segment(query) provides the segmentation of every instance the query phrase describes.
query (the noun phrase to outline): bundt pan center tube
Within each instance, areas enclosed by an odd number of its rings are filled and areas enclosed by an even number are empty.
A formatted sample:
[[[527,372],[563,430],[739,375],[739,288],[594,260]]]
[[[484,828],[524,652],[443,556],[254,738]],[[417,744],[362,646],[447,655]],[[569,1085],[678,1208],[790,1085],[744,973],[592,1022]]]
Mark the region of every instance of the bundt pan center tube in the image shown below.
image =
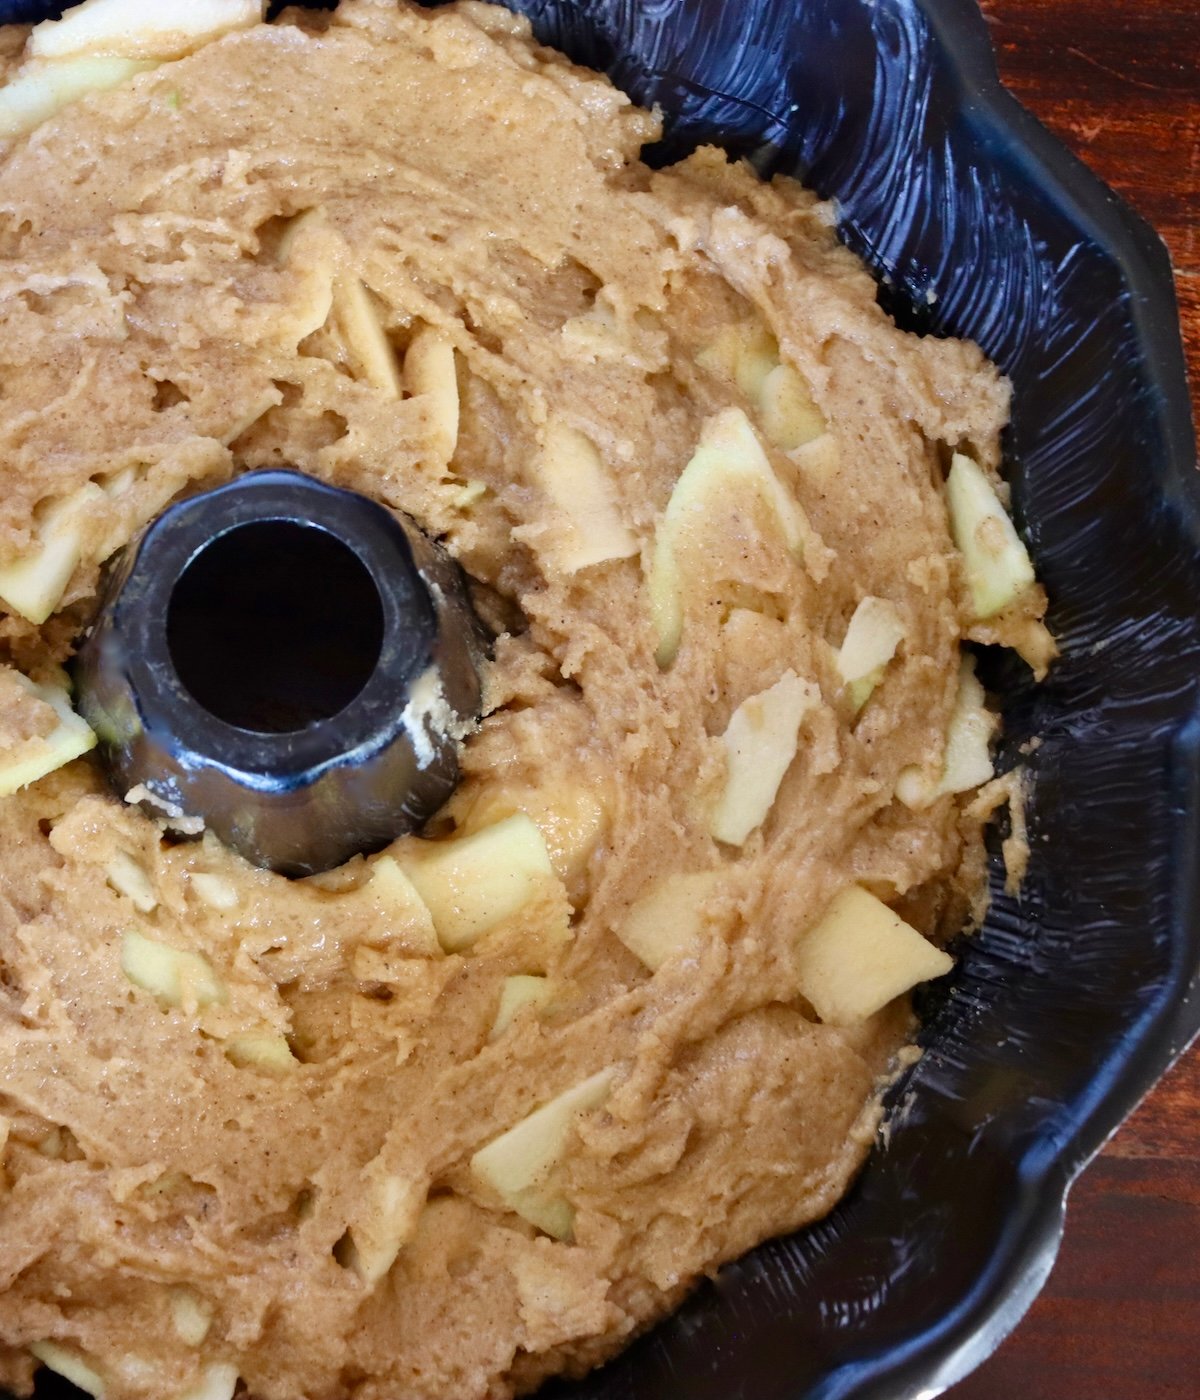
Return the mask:
[[[674,1315],[604,1369],[544,1392],[551,1400],[908,1400],[940,1394],[986,1357],[1019,1319],[1053,1264],[1069,1182],[1198,1029],[1200,730],[1195,717],[1195,679],[1200,667],[1200,495],[1169,263],[1155,235],[1001,90],[976,0],[508,0],[533,19],[538,38],[607,73],[635,100],[665,113],[664,161],[706,141],[803,179],[837,201],[842,235],[881,277],[881,299],[908,327],[974,338],[1015,385],[1009,449],[1015,506],[1051,599],[1050,623],[1063,654],[1042,688],[985,655],[980,673],[1006,699],[1002,767],[1020,760],[1030,773],[1030,870],[1019,896],[1006,890],[999,856],[992,863],[992,907],[985,927],[965,944],[948,990],[924,1002],[923,1059],[895,1088],[886,1138],[848,1197],[824,1222],[761,1247],[697,1290]],[[0,0],[0,19],[33,21],[59,7]],[[43,1371],[38,1396],[61,1396],[65,1384]]]
[[[480,632],[459,570],[412,522],[355,493],[333,488],[293,471],[261,471],[171,506],[115,561],[96,622],[81,646],[75,668],[79,708],[98,736],[102,762],[117,793],[185,831],[207,827],[251,862],[290,875],[317,874],[420,826],[448,798],[458,780],[457,745],[478,719]]]

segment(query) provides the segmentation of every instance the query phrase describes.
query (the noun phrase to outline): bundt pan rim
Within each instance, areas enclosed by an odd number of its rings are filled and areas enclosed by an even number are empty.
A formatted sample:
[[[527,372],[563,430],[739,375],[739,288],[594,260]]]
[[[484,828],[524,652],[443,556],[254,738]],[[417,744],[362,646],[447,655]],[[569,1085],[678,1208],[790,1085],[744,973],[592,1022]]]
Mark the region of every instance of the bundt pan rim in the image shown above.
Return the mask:
[[[1200,727],[1194,699],[1200,652],[1200,489],[1170,262],[1155,233],[1000,87],[985,23],[973,0],[507,0],[531,17],[539,37],[598,69],[667,117],[660,161],[709,140],[752,158],[764,173],[797,173],[838,203],[842,235],[880,277],[882,303],[914,330],[974,337],[1015,381],[1014,421],[1007,440],[1017,510],[1051,598],[1050,620],[1064,652],[1046,685],[1035,689],[1018,665],[986,655],[981,670],[1006,705],[1002,763],[1026,762],[1032,779],[1030,872],[1018,900],[1005,891],[997,849],[991,853],[992,911],[980,936],[966,942],[950,989],[922,1002],[924,1058],[891,1093],[884,1139],[846,1200],[824,1221],[734,1262],[613,1363],[580,1380],[547,1386],[550,1400],[914,1400],[939,1394],[986,1358],[1023,1315],[1054,1263],[1068,1189],[1080,1170],[1200,1029],[1200,873]],[[35,19],[58,10],[20,0],[0,6],[0,20]],[[70,1393],[48,1377],[38,1395]]]

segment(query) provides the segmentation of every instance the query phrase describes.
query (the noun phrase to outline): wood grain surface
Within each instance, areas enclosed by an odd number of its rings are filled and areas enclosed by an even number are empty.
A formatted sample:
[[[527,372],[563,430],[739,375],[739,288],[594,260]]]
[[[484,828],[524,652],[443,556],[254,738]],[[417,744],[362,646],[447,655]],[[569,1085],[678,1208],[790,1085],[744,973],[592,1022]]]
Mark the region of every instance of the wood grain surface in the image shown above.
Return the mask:
[[[953,1391],[954,1400],[1200,1400],[1200,1052],[1190,1051],[1086,1172],[1072,1193],[1062,1254],[1044,1291],[1021,1326],[990,1361]],[[1172,254],[1196,414],[1200,381],[1200,0],[983,0],[1004,82],[1056,135],[1157,228]]]

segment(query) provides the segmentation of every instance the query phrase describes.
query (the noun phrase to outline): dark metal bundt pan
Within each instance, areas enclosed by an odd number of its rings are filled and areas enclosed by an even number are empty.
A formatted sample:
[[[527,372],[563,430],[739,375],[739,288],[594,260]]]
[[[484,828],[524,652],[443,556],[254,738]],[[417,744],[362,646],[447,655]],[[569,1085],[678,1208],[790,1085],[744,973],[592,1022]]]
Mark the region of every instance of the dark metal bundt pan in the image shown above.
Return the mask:
[[[1075,1175],[1200,1026],[1197,835],[1200,789],[1196,688],[1200,667],[1200,496],[1170,267],[1157,237],[999,87],[984,24],[973,0],[515,0],[545,41],[608,73],[641,103],[659,103],[669,123],[661,160],[708,140],[753,157],[762,170],[795,173],[840,202],[844,237],[881,276],[881,297],[903,323],[931,333],[974,337],[1013,379],[1017,391],[1008,443],[1018,511],[1052,601],[1050,620],[1064,652],[1048,683],[1033,690],[1020,666],[988,657],[986,680],[1006,696],[1005,762],[1033,735],[1030,874],[1017,901],[995,880],[993,909],[982,935],[966,945],[950,990],[925,1005],[927,1055],[896,1092],[890,1133],[847,1200],[822,1224],[760,1248],[699,1289],[676,1314],[604,1370],[547,1394],[583,1400],[904,1400],[935,1395],[984,1359],[1025,1311],[1055,1259],[1067,1190]],[[0,16],[36,17],[42,6],[10,3]]]

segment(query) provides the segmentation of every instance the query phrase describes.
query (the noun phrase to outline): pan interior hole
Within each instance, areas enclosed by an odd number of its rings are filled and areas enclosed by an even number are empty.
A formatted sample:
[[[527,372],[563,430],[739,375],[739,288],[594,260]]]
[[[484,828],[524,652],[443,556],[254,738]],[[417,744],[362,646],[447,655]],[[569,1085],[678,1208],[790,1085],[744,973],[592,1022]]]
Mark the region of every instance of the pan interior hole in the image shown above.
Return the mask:
[[[204,709],[225,723],[264,735],[294,733],[340,713],[362,690],[378,665],[384,634],[383,606],[370,572],[346,543],[319,527],[296,521],[261,521],[238,526],[218,536],[191,560],[172,591],[167,618],[168,649],[181,683]]]

